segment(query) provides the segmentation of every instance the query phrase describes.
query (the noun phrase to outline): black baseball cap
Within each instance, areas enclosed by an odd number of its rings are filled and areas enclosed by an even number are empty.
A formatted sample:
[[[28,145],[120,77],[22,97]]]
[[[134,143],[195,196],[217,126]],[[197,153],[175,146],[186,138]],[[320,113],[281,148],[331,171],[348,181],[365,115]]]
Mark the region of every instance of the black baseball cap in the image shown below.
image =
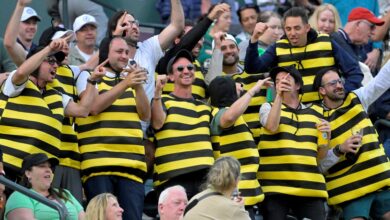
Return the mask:
[[[52,170],[56,165],[60,164],[59,163],[59,160],[55,158],[49,158],[46,154],[42,153],[34,153],[36,154],[31,154],[27,156],[23,159],[21,172],[24,174],[24,172],[34,166],[36,166],[43,163],[48,161],[51,165]]]
[[[173,65],[178,59],[183,57],[188,59],[191,63],[194,60],[191,54],[188,50],[183,49],[179,51],[178,51],[175,56],[170,59],[167,65],[167,72],[168,74],[172,73],[172,67]]]
[[[60,51],[53,54],[48,55],[50,56],[54,56],[56,59],[58,63],[60,63],[64,60],[66,56],[64,52]],[[30,58],[32,56],[45,48],[45,46],[40,46],[36,47],[29,51],[29,52],[26,57],[26,59]]]

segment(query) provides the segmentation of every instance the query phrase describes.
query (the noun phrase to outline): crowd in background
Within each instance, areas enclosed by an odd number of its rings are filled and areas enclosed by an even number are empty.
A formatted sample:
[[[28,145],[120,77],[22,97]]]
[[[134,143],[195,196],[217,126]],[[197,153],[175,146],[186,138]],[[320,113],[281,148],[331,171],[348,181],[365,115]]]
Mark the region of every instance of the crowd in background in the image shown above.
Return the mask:
[[[157,0],[155,6],[165,27],[160,33],[141,42],[142,27],[130,8],[120,10],[108,19],[100,5],[91,1],[68,1],[68,15],[73,28],[67,29],[63,26],[62,1],[47,0],[45,5],[52,20],[50,27],[40,27],[41,16],[29,5],[33,0],[18,0],[0,44],[0,172],[6,177],[57,203],[66,210],[67,219],[144,219],[146,215],[163,220],[188,219],[257,219],[276,220],[289,218],[306,219],[390,219],[390,72],[389,51],[390,3],[386,0],[369,1],[355,0],[334,1],[330,0],[247,0],[243,1],[185,0]],[[60,219],[55,210],[19,192],[14,192],[0,184],[0,209],[4,219]],[[38,28],[44,30],[40,36],[35,36]]]

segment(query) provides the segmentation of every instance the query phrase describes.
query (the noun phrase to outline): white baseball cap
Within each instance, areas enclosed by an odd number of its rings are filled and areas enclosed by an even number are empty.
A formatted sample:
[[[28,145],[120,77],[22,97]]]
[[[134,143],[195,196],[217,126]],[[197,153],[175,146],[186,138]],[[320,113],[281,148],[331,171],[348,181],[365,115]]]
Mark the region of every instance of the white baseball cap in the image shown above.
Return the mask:
[[[234,36],[230,34],[226,34],[223,36],[224,40],[230,40],[232,41],[238,46],[237,42]],[[214,50],[215,44],[214,39],[212,42],[212,50]]]
[[[66,35],[73,35],[74,32],[71,30],[59,30],[61,31],[56,31],[54,35],[52,36],[51,40],[55,40],[63,37]]]
[[[29,7],[25,7],[23,11],[23,13],[21,17],[21,21],[23,22],[31,18],[31,17],[35,17],[38,21],[41,21],[41,19],[38,15],[37,13],[33,8]]]
[[[85,14],[78,16],[75,20],[73,24],[73,28],[74,32],[76,32],[80,30],[83,26],[87,24],[91,24],[97,27],[97,23],[95,18],[92,16],[88,14]]]

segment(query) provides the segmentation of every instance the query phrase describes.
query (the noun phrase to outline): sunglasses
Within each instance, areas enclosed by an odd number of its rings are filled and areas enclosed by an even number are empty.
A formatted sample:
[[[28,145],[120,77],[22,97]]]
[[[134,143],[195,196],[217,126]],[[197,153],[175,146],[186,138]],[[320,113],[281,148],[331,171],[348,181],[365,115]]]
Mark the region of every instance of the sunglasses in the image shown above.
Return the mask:
[[[344,84],[343,80],[339,79],[335,79],[337,80],[333,80],[329,82],[323,84],[322,87],[328,86],[328,85],[332,87],[335,87],[338,83],[342,85],[344,85]]]
[[[51,56],[47,57],[44,59],[44,61],[53,66],[53,65],[58,64],[56,65],[60,65],[60,64],[55,57]]]
[[[193,64],[189,64],[186,66],[180,65],[175,69],[179,72],[185,71],[184,70],[186,67],[188,71],[190,71],[194,70],[194,65]]]

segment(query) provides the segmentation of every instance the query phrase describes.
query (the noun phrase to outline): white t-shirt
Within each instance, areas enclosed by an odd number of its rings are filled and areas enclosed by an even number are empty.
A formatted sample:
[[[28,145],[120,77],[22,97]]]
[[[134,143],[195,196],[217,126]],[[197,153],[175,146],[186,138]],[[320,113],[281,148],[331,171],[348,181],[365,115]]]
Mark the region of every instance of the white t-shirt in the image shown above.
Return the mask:
[[[145,92],[150,102],[154,95],[155,85],[155,69],[157,65],[159,60],[163,57],[164,54],[162,50],[158,38],[158,34],[146,40],[137,44],[138,48],[135,54],[134,59],[138,65],[148,70],[148,77],[147,82],[144,86]]]
[[[95,51],[91,54],[84,53],[84,52],[79,49],[77,45],[76,44],[75,48],[83,58],[85,62],[87,62],[95,52]]]
[[[22,92],[25,88],[28,81],[27,81],[20,85],[16,85],[12,83],[12,79],[16,71],[15,69],[14,71],[12,71],[5,82],[3,87],[1,89],[4,95],[8,96],[9,97],[15,97],[21,94]],[[72,99],[70,96],[61,93],[62,97],[63,108],[65,109],[66,107]]]

